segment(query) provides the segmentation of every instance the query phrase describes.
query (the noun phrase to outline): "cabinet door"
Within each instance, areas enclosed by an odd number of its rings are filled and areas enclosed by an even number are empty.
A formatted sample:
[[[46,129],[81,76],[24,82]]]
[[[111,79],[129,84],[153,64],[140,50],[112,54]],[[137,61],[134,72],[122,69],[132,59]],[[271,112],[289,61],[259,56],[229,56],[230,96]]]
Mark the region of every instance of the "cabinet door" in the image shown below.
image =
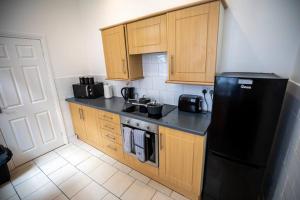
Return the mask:
[[[128,24],[127,25],[128,42],[129,48],[129,53],[132,54],[137,54],[157,52],[162,52],[167,50],[167,40],[166,35],[167,33],[166,28],[167,30],[166,19],[166,15],[160,15],[162,16],[153,17]]]
[[[213,83],[214,79],[216,63],[217,45],[219,6],[220,6],[219,1],[205,4],[168,13],[168,48],[169,70],[169,80],[176,82],[204,83]]]
[[[97,110],[92,108],[87,107],[83,107],[84,113],[84,118],[86,133],[86,138],[88,142],[94,146],[98,146],[99,140],[98,122],[97,118],[98,114]]]
[[[163,127],[160,127],[160,149],[159,153],[160,159],[159,176],[163,179],[167,181],[172,185],[177,188],[199,195],[201,187],[204,157],[204,144],[205,138],[201,136],[197,136],[172,129]]]
[[[102,38],[104,51],[106,67],[108,79],[128,79],[128,71],[127,67],[125,39],[124,24],[119,26],[103,30],[102,33]]]
[[[70,108],[72,117],[73,125],[75,133],[80,137],[78,138],[84,139],[86,138],[86,134],[84,120],[84,112],[82,106],[81,106],[77,104],[71,103],[69,104]]]

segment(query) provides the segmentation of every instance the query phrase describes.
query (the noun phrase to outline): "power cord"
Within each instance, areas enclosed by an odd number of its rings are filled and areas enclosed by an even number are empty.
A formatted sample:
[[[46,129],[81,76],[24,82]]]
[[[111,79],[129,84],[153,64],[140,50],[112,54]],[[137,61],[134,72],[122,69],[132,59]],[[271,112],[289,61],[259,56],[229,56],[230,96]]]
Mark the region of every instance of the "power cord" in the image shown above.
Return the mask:
[[[212,103],[213,102],[213,98],[214,90],[210,90],[209,92],[211,99]]]
[[[208,108],[208,103],[206,97],[207,90],[205,89],[202,90],[202,91],[204,98],[204,99],[206,106],[206,112],[208,112],[209,106]]]

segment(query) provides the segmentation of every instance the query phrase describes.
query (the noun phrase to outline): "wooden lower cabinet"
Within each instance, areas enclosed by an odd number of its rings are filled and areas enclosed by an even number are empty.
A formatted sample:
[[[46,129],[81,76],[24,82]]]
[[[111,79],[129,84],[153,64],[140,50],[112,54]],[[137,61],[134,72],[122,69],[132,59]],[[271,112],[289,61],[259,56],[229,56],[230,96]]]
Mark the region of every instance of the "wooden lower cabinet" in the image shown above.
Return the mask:
[[[85,140],[86,138],[86,132],[85,128],[84,113],[83,106],[79,105],[80,104],[69,103],[69,105],[71,113],[73,124],[74,130],[76,134],[77,134],[79,138]]]
[[[166,181],[178,191],[193,199],[198,199],[200,195],[202,187],[202,178],[204,165],[205,151],[205,137],[199,136],[168,128],[160,126],[159,130],[160,138],[160,148],[159,152],[160,158],[159,177]]]
[[[193,200],[200,199],[202,187],[203,172],[204,166],[205,148],[206,136],[198,136],[162,126],[159,127],[159,166],[158,168],[148,164],[140,162],[133,156],[123,152],[121,128],[119,115],[72,103],[70,103],[70,107],[72,115],[73,125],[76,133],[80,139],[104,152],[110,156],[149,177],[176,191]]]

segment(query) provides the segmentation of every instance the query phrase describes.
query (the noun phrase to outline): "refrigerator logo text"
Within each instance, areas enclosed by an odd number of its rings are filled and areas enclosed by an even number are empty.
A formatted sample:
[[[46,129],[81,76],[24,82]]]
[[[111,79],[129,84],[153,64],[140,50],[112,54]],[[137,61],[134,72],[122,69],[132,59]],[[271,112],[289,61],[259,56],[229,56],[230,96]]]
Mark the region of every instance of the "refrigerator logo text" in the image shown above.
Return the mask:
[[[252,89],[251,85],[241,85],[241,88],[244,89],[250,89],[248,90]]]

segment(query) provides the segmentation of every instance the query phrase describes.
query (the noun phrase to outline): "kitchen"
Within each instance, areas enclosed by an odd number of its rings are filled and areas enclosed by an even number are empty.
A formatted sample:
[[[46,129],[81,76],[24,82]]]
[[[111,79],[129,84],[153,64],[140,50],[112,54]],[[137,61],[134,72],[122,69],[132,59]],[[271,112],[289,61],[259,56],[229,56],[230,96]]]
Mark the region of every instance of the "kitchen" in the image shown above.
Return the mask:
[[[279,139],[273,175],[270,180],[267,197],[273,199],[297,199],[297,176],[293,175],[296,169],[299,156],[297,128],[299,124],[299,46],[297,19],[300,4],[292,0],[288,3],[263,1],[253,2],[221,1],[167,1],[163,3],[142,1],[131,1],[126,4],[115,1],[93,1],[89,4],[83,1],[37,2],[28,0],[23,2],[2,2],[0,22],[1,43],[11,45],[19,42],[17,56],[24,57],[25,64],[31,64],[22,71],[15,74],[15,85],[35,85],[42,84],[41,88],[33,87],[27,92],[26,88],[20,86],[21,103],[16,101],[12,96],[1,104],[27,104],[25,96],[29,96],[36,105],[40,104],[38,112],[33,107],[24,111],[31,114],[26,118],[11,119],[13,131],[33,134],[29,139],[24,136],[17,138],[17,145],[9,140],[16,140],[8,136],[5,123],[1,124],[1,143],[13,150],[13,158],[8,164],[11,170],[11,184],[6,184],[6,190],[11,190],[11,197],[31,199],[78,198],[112,199],[116,198],[127,199],[199,199],[208,184],[206,175],[212,167],[207,167],[208,137],[213,134],[206,133],[216,106],[214,97],[219,97],[217,82],[214,73],[229,72],[252,72],[275,73],[281,77],[289,79],[279,121],[272,126],[278,125]],[[126,151],[124,132],[122,128],[134,125],[143,130],[150,130],[150,145],[154,140],[155,160],[146,155],[150,163],[139,161],[136,157]],[[79,83],[82,77],[94,77],[94,82],[105,82],[104,90],[108,91],[112,88],[112,98],[83,99],[74,97],[72,85]],[[158,108],[163,104],[163,111],[170,109],[168,113],[163,113],[160,119],[149,118],[139,112],[140,108],[150,110],[152,105],[140,105],[140,101],[131,101],[126,106],[127,99],[141,99],[147,102],[155,100],[153,107]],[[279,95],[268,97],[267,92],[260,96],[274,103],[267,106],[275,105],[272,110],[278,118],[285,89],[276,88]],[[37,80],[34,76],[36,67],[44,64],[30,61],[30,56],[44,57],[48,72],[40,67],[39,72],[43,79]],[[195,102],[201,102],[200,113],[181,111],[189,100],[193,102],[191,108],[197,109]],[[7,67],[11,61],[3,60],[1,81],[7,81],[11,75]],[[160,30],[160,45],[145,45],[147,39],[152,42],[158,38],[146,36],[156,34]],[[15,112],[3,109],[3,113],[9,116],[25,113],[20,105]],[[152,31],[136,28],[139,26],[154,24]],[[34,179],[42,176],[45,184],[35,185]],[[10,54],[11,48],[5,49],[2,44],[2,58],[6,57],[6,49]],[[199,96],[181,96],[182,107],[177,103],[181,94],[197,95]],[[231,194],[232,188],[227,188],[223,198],[228,199],[225,194]],[[33,45],[36,49],[22,48],[28,44]],[[47,194],[43,188],[51,189],[54,194]],[[194,60],[201,69],[193,69]],[[138,39],[136,30],[144,31]],[[143,48],[134,47],[135,44],[144,44]],[[114,34],[117,34],[117,43],[113,43]],[[2,96],[8,91],[2,86]],[[182,15],[187,22],[179,22]],[[205,31],[198,38],[197,31]],[[125,112],[124,106],[134,111]],[[37,125],[30,123],[36,117]],[[7,120],[2,113],[1,122]],[[183,37],[194,38],[189,40],[181,40]],[[199,45],[192,46],[195,39]],[[51,151],[57,147],[70,143],[58,149]],[[63,178],[63,173],[68,174],[68,178]],[[225,166],[220,166],[219,170],[225,170]],[[27,40],[42,41],[31,43]],[[246,87],[250,82],[242,82]],[[19,144],[20,150],[13,148]],[[199,26],[190,26],[190,22]],[[49,118],[53,125],[49,127]],[[60,176],[63,180],[56,182]],[[41,131],[41,136],[35,134]],[[27,188],[32,183],[32,189]],[[277,15],[279,11],[284,14]],[[193,13],[189,19],[189,13]],[[227,139],[221,138],[221,142]],[[230,199],[242,199],[237,197]]]

